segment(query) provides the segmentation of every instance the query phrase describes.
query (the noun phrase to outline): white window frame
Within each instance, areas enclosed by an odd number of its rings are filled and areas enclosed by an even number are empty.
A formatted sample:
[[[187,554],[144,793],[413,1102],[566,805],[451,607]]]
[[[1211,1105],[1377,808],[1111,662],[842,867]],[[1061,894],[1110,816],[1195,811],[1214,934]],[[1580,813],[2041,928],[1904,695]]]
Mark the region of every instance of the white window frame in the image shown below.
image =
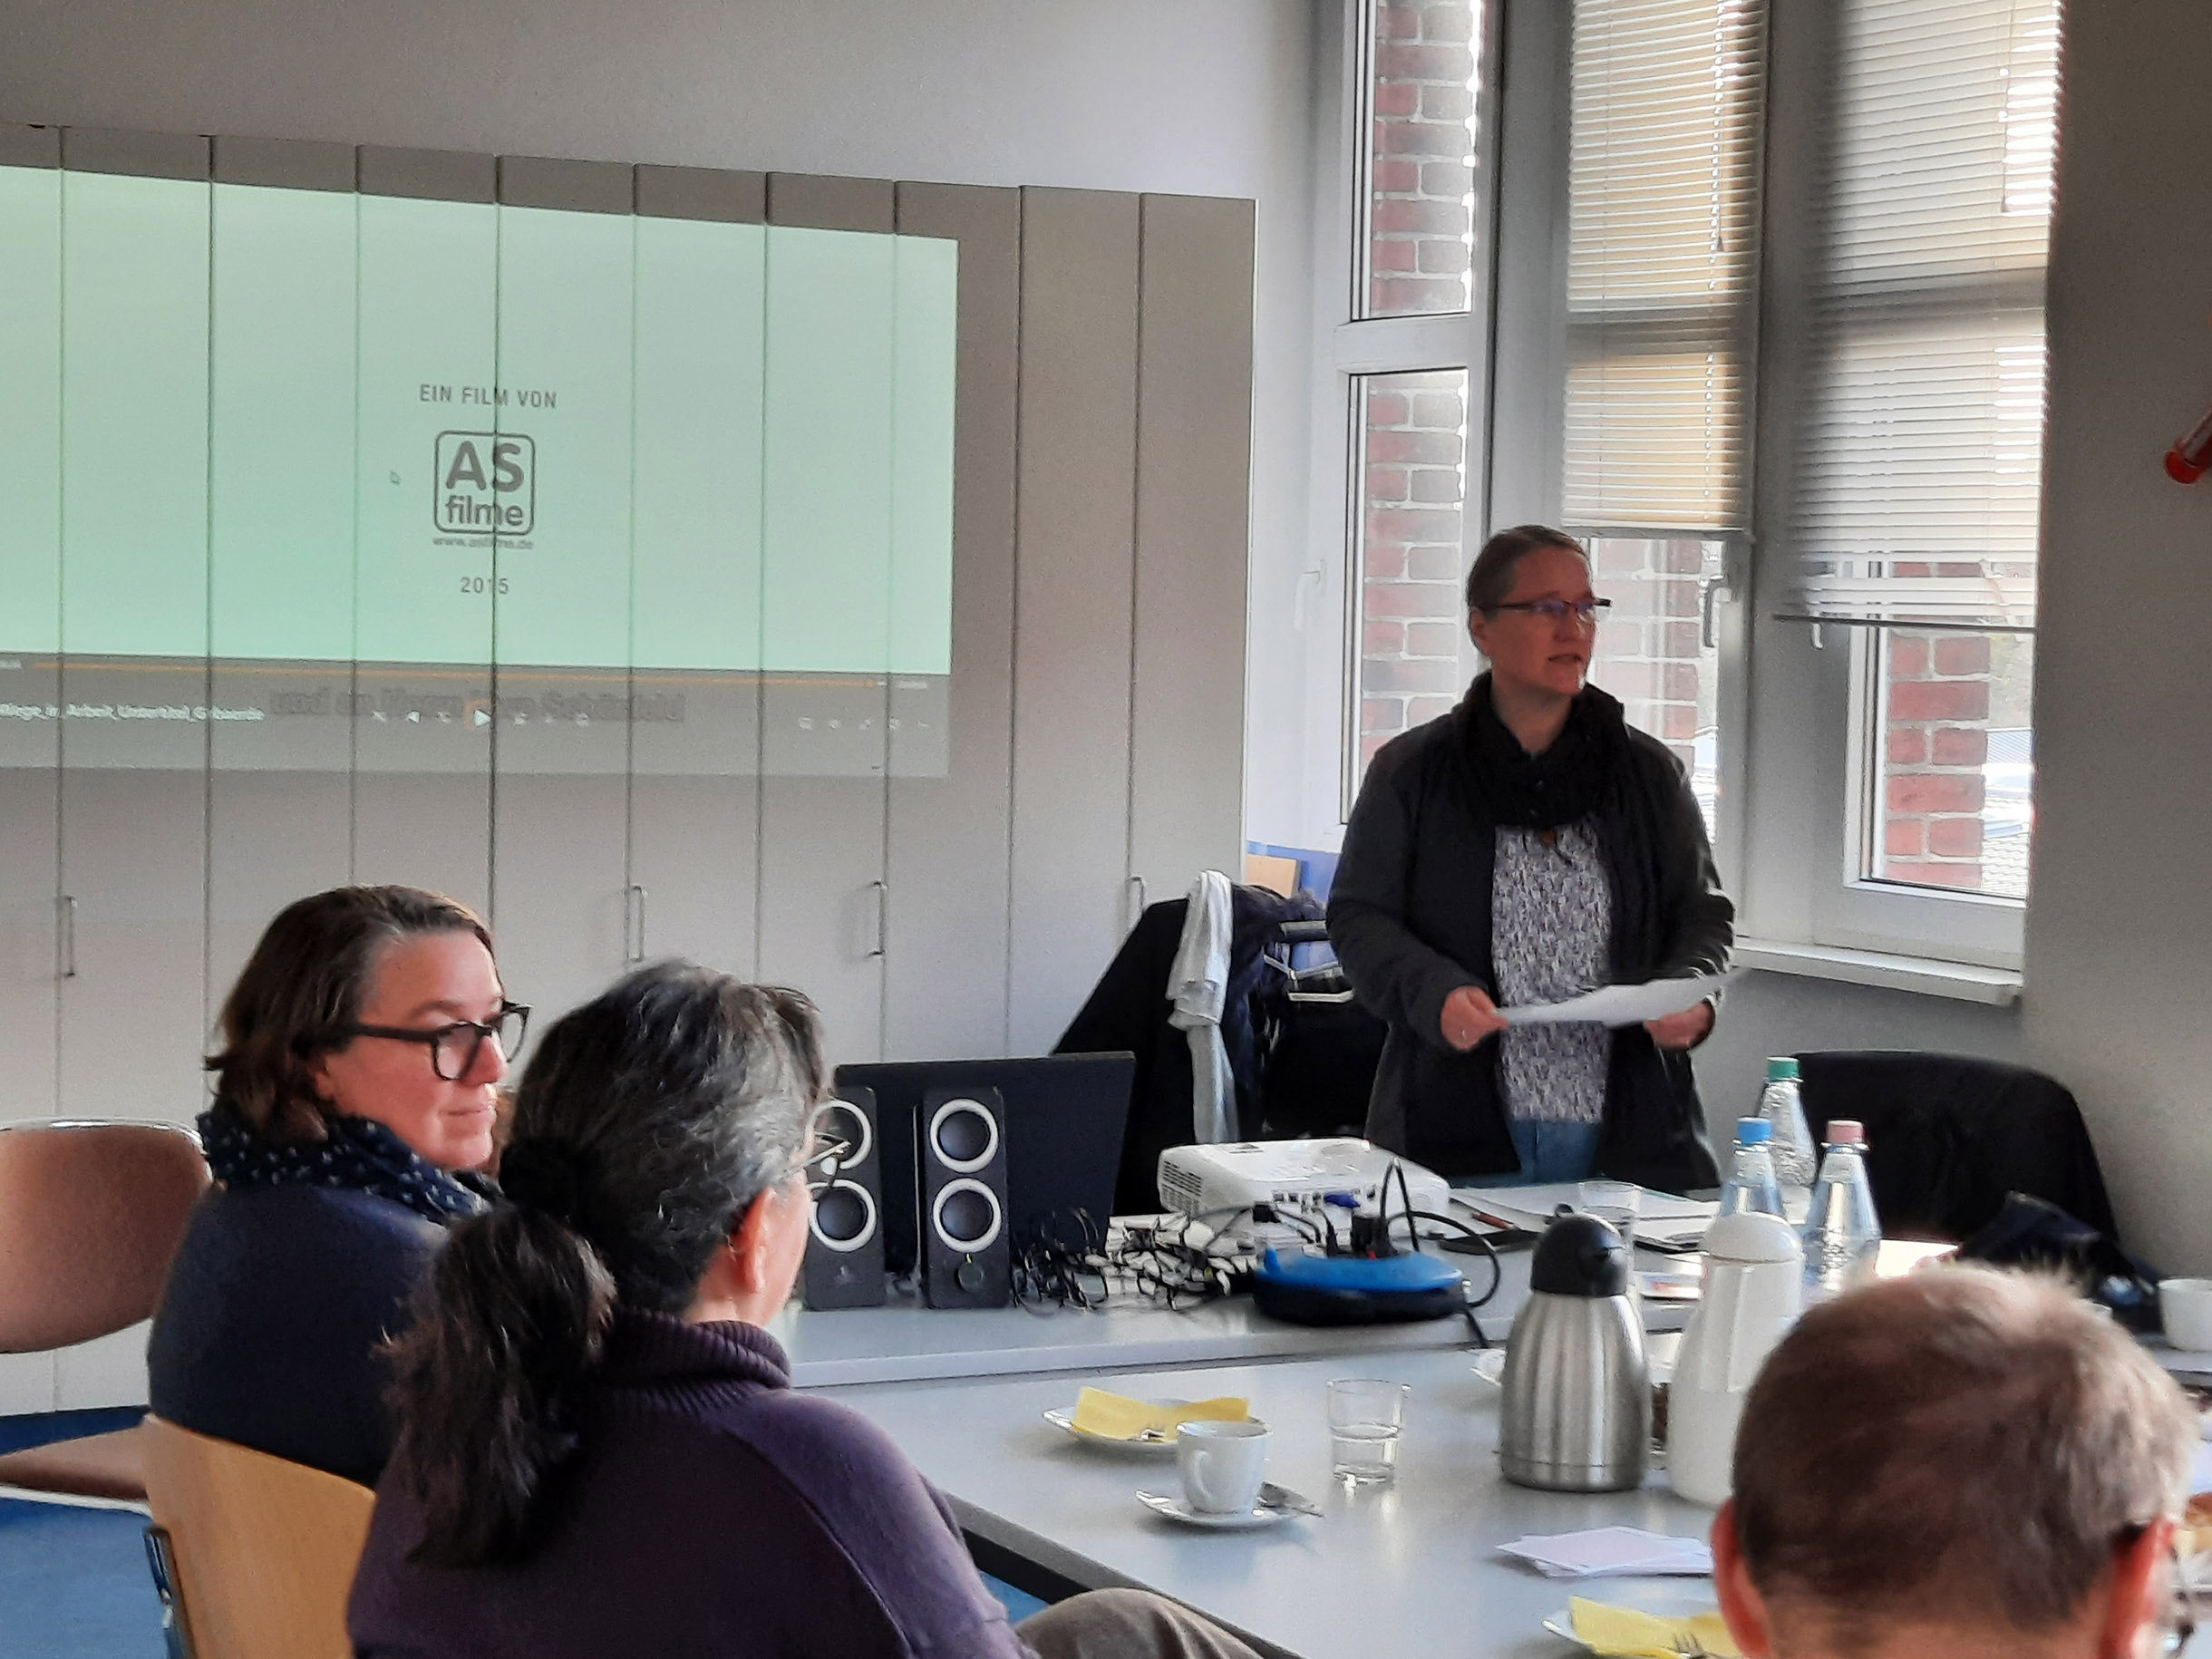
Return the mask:
[[[1478,0],[1478,133],[1474,162],[1474,243],[1469,310],[1396,317],[1358,318],[1359,290],[1366,276],[1367,102],[1374,69],[1367,23],[1372,0],[1339,0],[1324,10],[1319,45],[1340,65],[1335,107],[1319,114],[1338,138],[1335,167],[1326,170],[1316,192],[1315,412],[1311,450],[1316,538],[1340,531],[1326,557],[1334,570],[1341,656],[1335,671],[1340,691],[1335,755],[1339,823],[1347,820],[1359,783],[1362,610],[1358,381],[1362,376],[1465,370],[1469,384],[1461,567],[1464,570],[1489,533],[1489,484],[1499,95],[1505,0]],[[1462,627],[1459,651],[1463,680],[1476,672],[1477,655]]]
[[[1814,123],[1833,78],[1827,0],[1768,0],[1770,65],[1765,224],[1756,452],[1785,462],[1754,469],[1753,520],[1761,552],[1754,562],[1749,636],[1752,676],[1745,744],[1749,789],[1744,881],[1738,896],[1740,934],[1787,946],[1862,952],[2017,971],[2022,965],[2026,901],[1971,892],[1953,893],[1866,878],[1864,850],[1869,825],[1880,818],[1870,793],[1881,776],[1875,744],[1875,629],[1776,619],[1790,608],[1797,550],[1790,540],[1789,457],[1794,449],[1797,419],[1813,387],[1804,349],[1812,271],[1806,257],[1822,137]]]
[[[1870,880],[1861,874],[1868,739],[1866,629],[1780,621],[1793,576],[1788,471],[1797,410],[1808,389],[1801,308],[1807,283],[1804,179],[1818,157],[1825,77],[1821,0],[1769,0],[1769,58],[1759,315],[1749,464],[1751,532],[1728,538],[1727,581],[1713,595],[1706,627],[1719,652],[1720,797],[1713,846],[1724,883],[1738,905],[1738,936],[1791,953],[1835,956],[1838,977],[1862,977],[1844,959],[1863,953],[2017,971],[2025,907],[2023,901]],[[1495,181],[1489,438],[1485,512],[1469,511],[1470,539],[1480,545],[1475,525],[1561,519],[1560,404],[1565,350],[1563,274],[1570,8],[1563,0],[1494,0],[1503,38]],[[1576,525],[1577,534],[1654,534],[1637,526]]]

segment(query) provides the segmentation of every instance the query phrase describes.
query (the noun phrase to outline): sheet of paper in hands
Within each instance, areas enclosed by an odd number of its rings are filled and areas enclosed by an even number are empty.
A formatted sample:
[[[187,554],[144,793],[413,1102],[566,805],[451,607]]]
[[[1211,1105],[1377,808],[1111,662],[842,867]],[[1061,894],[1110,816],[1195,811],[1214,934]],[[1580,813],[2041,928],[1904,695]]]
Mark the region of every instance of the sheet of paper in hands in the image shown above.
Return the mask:
[[[1638,985],[1605,986],[1557,1003],[1525,1004],[1499,1010],[1509,1024],[1588,1023],[1615,1027],[1628,1026],[1688,1010],[1721,990],[1726,975],[1705,975],[1687,978],[1664,978]]]

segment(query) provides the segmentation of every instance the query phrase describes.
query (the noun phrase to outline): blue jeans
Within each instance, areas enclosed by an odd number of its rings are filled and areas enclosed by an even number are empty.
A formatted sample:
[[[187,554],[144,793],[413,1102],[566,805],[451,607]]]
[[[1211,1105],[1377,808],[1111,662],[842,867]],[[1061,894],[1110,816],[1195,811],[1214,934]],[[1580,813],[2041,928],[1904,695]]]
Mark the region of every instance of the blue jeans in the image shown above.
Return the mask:
[[[1598,1123],[1511,1119],[1508,1122],[1521,1167],[1518,1172],[1474,1178],[1455,1178],[1452,1185],[1477,1188],[1549,1184],[1578,1181],[1592,1176],[1602,1125]]]

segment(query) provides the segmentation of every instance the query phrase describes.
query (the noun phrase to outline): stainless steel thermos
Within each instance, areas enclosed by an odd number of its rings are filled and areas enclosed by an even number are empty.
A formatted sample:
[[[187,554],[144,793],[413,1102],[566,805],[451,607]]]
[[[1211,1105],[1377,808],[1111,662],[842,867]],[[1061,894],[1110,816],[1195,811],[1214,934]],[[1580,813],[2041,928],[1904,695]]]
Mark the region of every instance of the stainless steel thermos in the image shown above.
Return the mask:
[[[1588,1492],[1626,1489],[1639,1485],[1647,1467],[1651,1430],[1651,1392],[1641,1320],[1628,1290],[1629,1252],[1613,1228],[1596,1217],[1569,1212],[1554,1218],[1538,1245],[1531,1266],[1531,1295],[1512,1325],[1502,1381],[1499,1454],[1504,1477],[1517,1484],[1549,1490]]]

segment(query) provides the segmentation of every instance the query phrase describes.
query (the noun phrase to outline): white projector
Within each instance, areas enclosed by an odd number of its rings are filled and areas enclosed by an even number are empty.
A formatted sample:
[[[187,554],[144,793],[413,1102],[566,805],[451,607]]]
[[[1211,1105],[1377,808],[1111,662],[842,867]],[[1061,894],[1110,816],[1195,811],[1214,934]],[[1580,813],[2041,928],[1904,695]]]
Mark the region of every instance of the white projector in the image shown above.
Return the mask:
[[[1450,1188],[1443,1178],[1359,1138],[1334,1139],[1181,1146],[1162,1150],[1158,1168],[1158,1184],[1163,1206],[1169,1210],[1220,1221],[1261,1203],[1301,1216],[1313,1212],[1333,1193],[1349,1194],[1362,1211],[1399,1213],[1402,1206],[1393,1177],[1385,1194],[1384,1179],[1394,1163],[1402,1168],[1412,1209],[1446,1213]]]

